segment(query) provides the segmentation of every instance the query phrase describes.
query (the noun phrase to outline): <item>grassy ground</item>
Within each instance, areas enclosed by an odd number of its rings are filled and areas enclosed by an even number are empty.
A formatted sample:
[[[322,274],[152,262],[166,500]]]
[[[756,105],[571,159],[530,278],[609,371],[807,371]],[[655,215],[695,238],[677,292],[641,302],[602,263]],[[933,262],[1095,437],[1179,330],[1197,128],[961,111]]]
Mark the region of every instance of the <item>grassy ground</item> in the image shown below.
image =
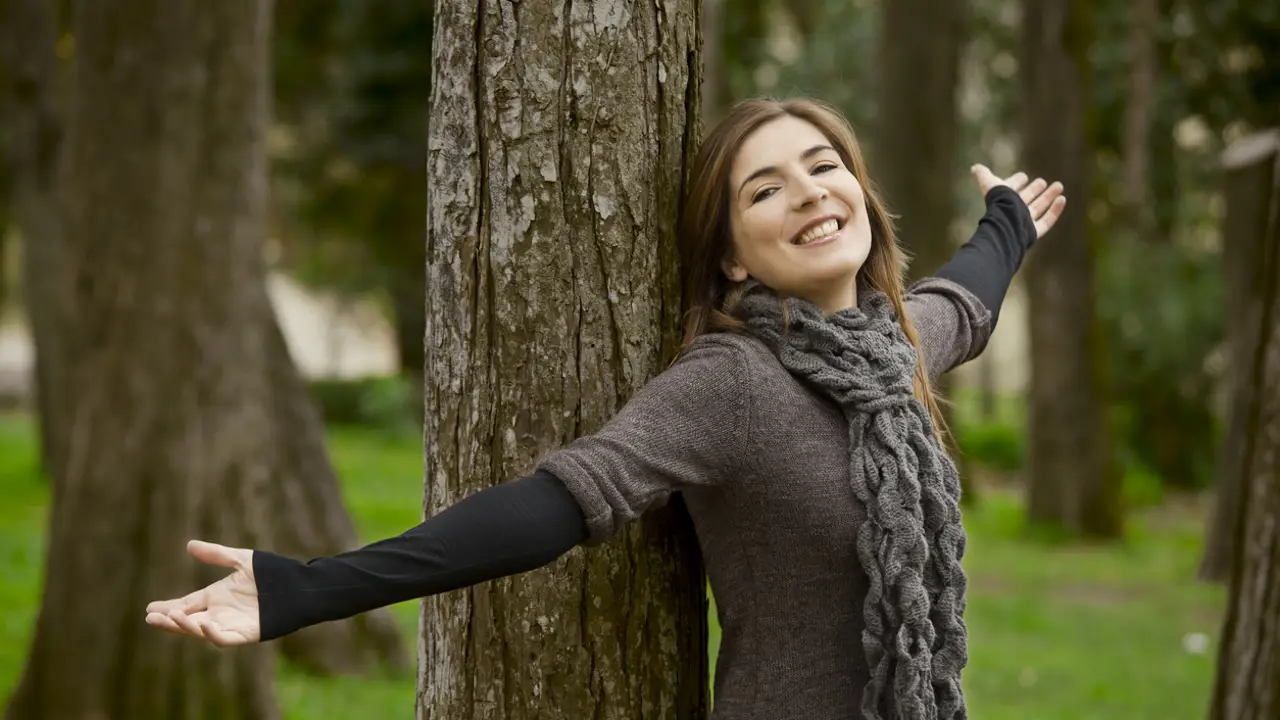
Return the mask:
[[[1201,544],[1202,514],[1196,505],[1167,505],[1134,518],[1125,545],[1105,547],[1055,545],[1026,540],[1016,494],[994,491],[965,516],[971,538],[966,563],[970,573],[968,619],[971,660],[966,676],[971,716],[985,720],[1197,719],[1203,717],[1211,686],[1214,652],[1223,599],[1222,590],[1195,583],[1192,579]],[[0,416],[0,698],[7,696],[19,678],[39,598],[47,491],[36,473],[33,428],[25,418]],[[418,521],[420,501],[420,449],[415,439],[391,440],[369,433],[342,430],[331,433],[332,452],[361,536],[371,540],[401,531]],[[414,679],[312,679],[282,666],[278,686],[286,718],[293,720],[368,717],[407,717],[413,711]],[[408,639],[416,633],[416,602],[394,608]],[[719,639],[713,628],[712,655]]]

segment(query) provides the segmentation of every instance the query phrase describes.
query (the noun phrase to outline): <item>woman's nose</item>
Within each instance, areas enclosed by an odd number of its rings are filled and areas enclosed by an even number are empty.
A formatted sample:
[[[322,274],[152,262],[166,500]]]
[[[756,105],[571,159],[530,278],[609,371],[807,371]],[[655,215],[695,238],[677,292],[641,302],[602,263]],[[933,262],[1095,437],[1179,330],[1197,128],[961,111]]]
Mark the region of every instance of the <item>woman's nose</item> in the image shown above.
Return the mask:
[[[829,194],[826,188],[817,182],[807,177],[796,184],[796,192],[794,198],[794,205],[797,207],[803,207],[812,203],[816,203],[826,199]]]

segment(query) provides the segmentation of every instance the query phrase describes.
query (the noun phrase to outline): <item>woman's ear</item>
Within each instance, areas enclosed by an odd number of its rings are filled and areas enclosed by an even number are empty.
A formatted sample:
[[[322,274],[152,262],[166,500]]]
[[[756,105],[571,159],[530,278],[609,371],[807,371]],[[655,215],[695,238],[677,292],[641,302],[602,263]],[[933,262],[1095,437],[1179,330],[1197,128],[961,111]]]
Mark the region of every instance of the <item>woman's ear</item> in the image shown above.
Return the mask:
[[[740,264],[735,257],[731,257],[722,262],[722,270],[725,276],[732,282],[744,282],[748,277],[748,273],[745,267]]]

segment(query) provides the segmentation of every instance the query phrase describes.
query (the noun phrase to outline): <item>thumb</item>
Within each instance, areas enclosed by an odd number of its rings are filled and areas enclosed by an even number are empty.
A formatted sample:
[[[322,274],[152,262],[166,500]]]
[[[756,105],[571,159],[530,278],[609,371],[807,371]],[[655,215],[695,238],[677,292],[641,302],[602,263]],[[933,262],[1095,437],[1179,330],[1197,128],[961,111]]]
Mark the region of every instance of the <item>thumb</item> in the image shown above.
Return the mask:
[[[201,562],[222,567],[236,568],[246,561],[250,551],[197,540],[190,540],[187,546],[188,553]]]
[[[980,163],[972,166],[970,171],[984,196],[990,189],[999,185],[1003,184],[1003,181],[997,176],[986,166]]]

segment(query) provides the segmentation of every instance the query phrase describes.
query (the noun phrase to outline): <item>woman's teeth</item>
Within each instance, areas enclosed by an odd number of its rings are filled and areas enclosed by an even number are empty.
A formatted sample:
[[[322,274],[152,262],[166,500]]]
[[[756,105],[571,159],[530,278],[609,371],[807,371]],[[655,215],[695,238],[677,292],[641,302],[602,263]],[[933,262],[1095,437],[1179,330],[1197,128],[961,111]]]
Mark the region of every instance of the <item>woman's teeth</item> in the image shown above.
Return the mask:
[[[803,245],[816,240],[824,238],[835,233],[839,230],[839,225],[837,220],[828,220],[822,224],[811,229],[794,241],[795,245]]]

